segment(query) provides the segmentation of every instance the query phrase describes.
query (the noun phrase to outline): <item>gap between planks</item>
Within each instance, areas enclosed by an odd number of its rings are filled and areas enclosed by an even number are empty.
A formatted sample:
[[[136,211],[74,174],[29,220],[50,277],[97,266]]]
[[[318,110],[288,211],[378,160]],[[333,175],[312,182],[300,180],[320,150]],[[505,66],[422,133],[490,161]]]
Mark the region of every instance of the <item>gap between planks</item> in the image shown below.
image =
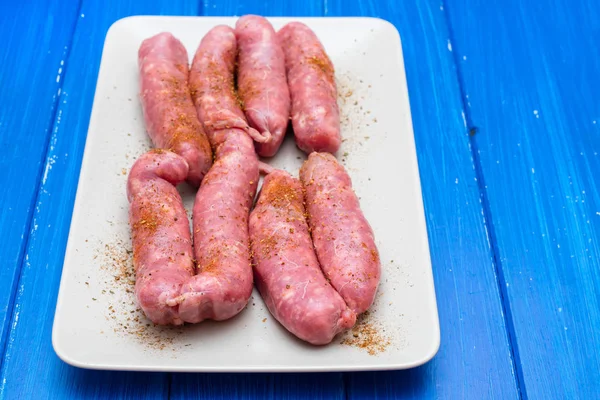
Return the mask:
[[[502,307],[504,320],[509,341],[513,368],[516,373],[515,379],[520,399],[527,399],[518,345],[516,338],[511,308],[507,290],[507,286],[500,258],[500,254],[488,197],[483,169],[481,163],[476,136],[480,128],[474,126],[468,105],[469,101],[466,95],[462,68],[458,58],[460,53],[454,39],[454,30],[449,15],[448,0],[442,0],[443,13],[449,32],[448,49],[451,53],[456,72],[456,76],[460,92],[465,130],[468,135],[469,147],[475,172],[483,215],[483,221],[489,245]]]

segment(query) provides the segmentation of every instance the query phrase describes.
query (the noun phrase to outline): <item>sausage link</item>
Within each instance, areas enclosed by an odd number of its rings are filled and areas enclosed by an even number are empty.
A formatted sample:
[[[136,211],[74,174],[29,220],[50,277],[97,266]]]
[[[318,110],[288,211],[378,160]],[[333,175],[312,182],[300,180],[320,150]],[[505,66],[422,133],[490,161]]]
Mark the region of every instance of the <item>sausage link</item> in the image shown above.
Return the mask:
[[[136,275],[135,292],[139,305],[147,317],[156,324],[171,324],[178,325],[183,323],[178,314],[178,308],[169,305],[171,299],[176,298],[179,294],[182,284],[194,274],[194,266],[192,256],[192,245],[187,217],[181,198],[175,186],[188,176],[188,165],[184,158],[172,152],[156,149],[141,156],[133,166],[128,177],[127,192],[130,205],[129,219],[133,242],[133,261]]]
[[[275,318],[288,330],[301,339],[316,345],[326,344],[332,341],[335,335],[353,326],[356,320],[356,314],[350,310],[342,298],[325,279],[315,254],[305,216],[302,187],[299,181],[281,170],[276,170],[265,177],[257,204],[250,216],[250,233],[255,275],[257,286],[268,308]]]
[[[291,118],[297,146],[308,154],[314,151],[335,153],[341,145],[340,120],[334,72],[334,68],[321,43],[313,31],[305,25],[299,22],[291,22],[284,26],[278,33],[278,37],[285,55],[285,60],[288,84],[292,102],[291,109]]]
[[[199,322],[205,319],[223,320],[233,317],[245,307],[252,291],[253,279],[249,251],[248,221],[249,211],[256,192],[259,176],[258,161],[251,138],[241,129],[230,129],[212,132],[211,141],[216,147],[216,161],[206,176],[196,196],[193,212],[194,249],[198,267],[198,273],[183,285],[180,297],[172,304],[179,303],[179,315],[185,322]]]
[[[234,30],[230,27],[223,25],[219,25],[210,30],[203,38],[195,54],[190,71],[190,85],[193,99],[199,118],[208,134],[216,130],[235,128],[244,129],[256,142],[266,142],[270,140],[270,135],[262,135],[257,131],[249,126],[241,107],[234,84],[234,77],[237,47]]]
[[[305,199],[315,250],[324,273],[352,310],[359,314],[365,311],[372,305],[379,283],[381,270],[379,254],[375,243],[372,229],[361,211],[359,201],[352,188],[351,179],[345,170],[330,153],[311,153],[300,170],[300,178],[305,190]]]
[[[242,17],[237,21],[235,30],[238,46],[238,65],[237,78],[238,88],[244,111],[250,125],[259,131],[271,135],[271,140],[267,143],[257,143],[255,147],[257,152],[260,156],[269,157],[274,156],[283,141],[289,121],[290,111],[290,97],[286,77],[284,55],[275,31],[267,19],[261,16],[247,15]]]
[[[169,33],[161,33],[143,41],[138,53],[138,60],[140,75],[140,95],[146,128],[155,147],[169,149],[185,158],[189,166],[189,170],[187,180],[195,186],[199,186],[203,177],[208,171],[212,163],[212,152],[206,136],[198,118],[191,98],[188,81],[188,55],[182,43]]]

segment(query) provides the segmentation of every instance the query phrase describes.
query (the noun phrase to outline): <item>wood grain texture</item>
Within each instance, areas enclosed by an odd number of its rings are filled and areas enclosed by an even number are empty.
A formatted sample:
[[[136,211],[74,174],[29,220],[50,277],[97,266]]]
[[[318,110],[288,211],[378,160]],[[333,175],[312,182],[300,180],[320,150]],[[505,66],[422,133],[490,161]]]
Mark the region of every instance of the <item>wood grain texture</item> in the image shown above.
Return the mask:
[[[295,16],[299,17],[322,16],[324,9],[324,0],[312,0],[297,2],[284,2],[276,0],[202,0],[203,7],[202,10],[202,15],[207,16],[241,16],[247,14],[253,14],[267,16]]]
[[[2,262],[0,269],[0,349],[4,349],[17,286],[32,215],[35,206],[38,184],[42,175],[50,129],[52,125],[59,91],[63,83],[61,79],[65,70],[64,61],[67,56],[79,6],[79,0],[66,0],[59,2],[42,2],[28,1],[0,3],[0,34],[3,40],[0,50],[1,69],[0,74],[0,145],[2,149],[0,153],[0,228],[0,258]]]
[[[502,285],[507,302],[513,338],[520,361],[519,373],[528,397],[544,399],[598,398],[600,383],[600,196],[597,183],[600,172],[600,105],[598,101],[600,61],[600,10],[596,1],[544,1],[540,2],[460,0],[449,0],[447,6],[453,37],[452,44],[459,67],[470,124],[478,129],[473,141],[473,149],[480,163],[497,245],[496,256],[501,268]]]
[[[185,399],[193,397],[204,399],[278,399],[337,399],[341,400],[345,398],[343,377],[341,373],[329,374],[180,374],[173,374],[170,393],[173,399]],[[312,0],[301,2],[283,2],[272,0],[261,2],[250,0],[204,0],[202,15],[211,16],[255,14],[267,16],[321,16],[323,11],[323,0]]]
[[[159,2],[125,1],[104,2],[84,1],[80,10],[69,58],[65,61],[67,73],[62,76],[64,83],[60,96],[36,208],[15,302],[14,311],[0,376],[0,399],[59,398],[167,398],[169,374],[142,374],[88,371],[70,367],[57,358],[51,346],[51,331],[58,288],[83,151],[105,34],[111,24],[118,19],[132,14],[165,14],[196,15],[198,6],[185,1],[164,0]],[[37,15],[37,20],[52,24],[52,16]],[[43,132],[45,126],[35,127]]]
[[[257,399],[273,400],[273,390],[272,375],[268,374],[218,374],[173,374],[170,389],[170,399],[175,400],[180,399],[217,400],[240,399],[244,400]]]
[[[472,157],[459,87],[452,54],[449,50],[449,32],[443,9],[439,1],[404,2],[352,0],[326,0],[326,15],[356,15],[377,16],[391,21],[398,29],[401,35],[418,156],[441,326],[441,347],[437,356],[425,366],[408,371],[379,373],[354,373],[347,377],[348,398],[364,399],[421,398],[462,399],[518,398],[518,393],[495,273],[495,269]]]
[[[306,374],[173,374],[170,391],[170,399],[177,399],[222,400],[236,399],[247,400],[253,399],[268,400],[326,399],[341,400],[345,399],[344,387],[342,374],[336,373],[314,374],[308,373]]]

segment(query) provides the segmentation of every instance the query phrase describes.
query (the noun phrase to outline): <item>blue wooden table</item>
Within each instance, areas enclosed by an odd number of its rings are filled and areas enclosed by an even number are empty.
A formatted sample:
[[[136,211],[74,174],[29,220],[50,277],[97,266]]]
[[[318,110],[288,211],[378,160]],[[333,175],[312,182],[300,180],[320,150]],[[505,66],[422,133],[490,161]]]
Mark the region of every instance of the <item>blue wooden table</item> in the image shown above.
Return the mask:
[[[0,263],[0,399],[86,398],[315,399],[407,398],[474,399],[589,399],[600,398],[600,192],[595,182],[600,175],[600,5],[597,0],[304,0],[296,3],[271,0],[158,0],[72,0],[50,1],[19,0],[0,4]],[[128,15],[239,15],[249,13],[277,16],[376,16],[389,20],[401,31],[439,309],[442,343],[438,355],[426,365],[409,371],[339,374],[182,374],[101,372],[76,369],[58,360],[51,347],[51,330],[59,281],[104,37],[111,23]]]

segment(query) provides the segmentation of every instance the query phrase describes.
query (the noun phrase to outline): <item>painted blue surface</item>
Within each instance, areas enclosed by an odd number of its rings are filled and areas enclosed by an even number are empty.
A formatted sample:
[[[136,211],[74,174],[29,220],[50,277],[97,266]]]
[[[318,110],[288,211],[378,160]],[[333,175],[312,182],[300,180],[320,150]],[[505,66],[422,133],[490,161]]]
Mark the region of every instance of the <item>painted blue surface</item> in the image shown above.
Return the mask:
[[[58,2],[38,2],[32,1],[0,2],[0,29],[3,39],[0,48],[0,149],[0,234],[0,335],[0,349],[4,348],[20,271],[26,245],[40,180],[43,175],[43,169],[50,132],[55,117],[57,94],[63,83],[61,79],[67,71],[64,62],[69,52],[80,0],[65,0]]]
[[[487,210],[494,241],[494,253],[509,319],[509,331],[513,342],[521,382],[530,398],[590,399],[599,397],[600,381],[600,194],[597,186],[600,169],[600,78],[600,10],[598,1],[544,1],[540,2],[464,0],[451,0],[447,6],[452,33],[452,44],[457,62],[469,124],[478,128],[472,142],[484,181],[479,182],[488,199]]]
[[[600,169],[600,103],[592,95],[599,93],[600,49],[600,11],[591,0],[540,2],[461,0],[434,1],[348,0],[314,0],[291,2],[244,0],[162,1],[74,1],[0,4],[0,32],[5,39],[0,50],[0,183],[4,189],[0,194],[0,329],[0,399],[35,398],[365,399],[418,398],[464,399],[557,398],[594,398],[600,386],[600,267],[599,262],[600,196],[593,179]],[[51,327],[76,187],[105,33],[112,22],[127,15],[146,14],[179,15],[239,15],[247,13],[301,16],[379,16],[392,22],[401,33],[437,293],[442,337],[440,352],[429,364],[409,371],[341,374],[157,374],[86,371],[71,367],[58,360],[51,347]]]

